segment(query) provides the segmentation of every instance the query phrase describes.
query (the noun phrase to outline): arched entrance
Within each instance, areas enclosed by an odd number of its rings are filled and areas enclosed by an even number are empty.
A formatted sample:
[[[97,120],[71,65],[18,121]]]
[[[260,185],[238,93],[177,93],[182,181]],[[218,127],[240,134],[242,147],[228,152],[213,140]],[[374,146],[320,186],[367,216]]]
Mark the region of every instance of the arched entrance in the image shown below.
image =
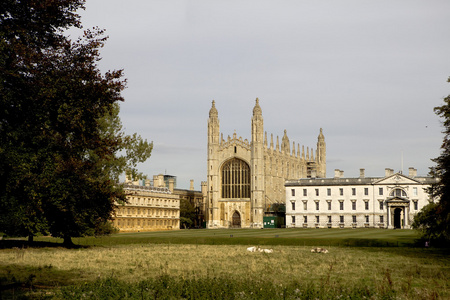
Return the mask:
[[[401,217],[402,209],[400,208],[395,208],[394,211],[394,228],[401,228],[402,226],[401,221]]]
[[[235,211],[232,216],[232,227],[235,228],[240,228],[241,226],[241,217],[239,213],[240,212]]]

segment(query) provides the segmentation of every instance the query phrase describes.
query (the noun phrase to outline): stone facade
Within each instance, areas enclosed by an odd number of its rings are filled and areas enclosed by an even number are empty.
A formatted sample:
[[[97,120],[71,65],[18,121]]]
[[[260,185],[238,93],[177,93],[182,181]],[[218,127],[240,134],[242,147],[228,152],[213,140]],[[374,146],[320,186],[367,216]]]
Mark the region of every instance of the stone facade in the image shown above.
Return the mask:
[[[284,183],[288,179],[294,179],[312,177],[326,177],[326,148],[324,136],[321,128],[316,150],[301,147],[292,142],[292,149],[286,129],[280,143],[277,136],[275,145],[272,134],[269,142],[264,127],[262,111],[257,98],[251,121],[251,140],[244,139],[234,134],[225,140],[220,132],[218,113],[213,100],[209,115],[208,123],[207,170],[207,194],[205,208],[208,228],[231,228],[235,227],[250,228],[263,228],[263,213],[274,203],[285,203]]]
[[[386,169],[384,177],[365,177],[364,169],[360,169],[360,178],[343,178],[343,171],[335,170],[335,178],[323,178],[291,180],[287,181],[285,185],[286,209],[286,227],[323,228],[365,227],[388,228],[410,228],[414,215],[432,200],[427,193],[425,189],[437,181],[433,177],[418,177],[416,169],[410,167],[408,176],[395,172],[391,169]]]
[[[137,182],[133,182],[127,181],[124,186],[127,197],[128,203],[121,205],[117,205],[114,215],[113,224],[121,232],[133,232],[159,230],[172,230],[180,228],[179,214],[180,212],[180,199],[179,195],[173,194],[168,188],[151,186],[150,184],[142,185]]]

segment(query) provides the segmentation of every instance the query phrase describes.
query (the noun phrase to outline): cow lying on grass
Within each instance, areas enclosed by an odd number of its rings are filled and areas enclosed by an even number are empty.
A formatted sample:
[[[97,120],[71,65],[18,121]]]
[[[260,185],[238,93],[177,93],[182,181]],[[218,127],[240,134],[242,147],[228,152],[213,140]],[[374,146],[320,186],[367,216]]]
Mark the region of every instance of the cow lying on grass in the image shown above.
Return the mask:
[[[328,250],[324,248],[313,248],[312,250],[311,248],[311,253],[328,253]]]
[[[247,248],[247,251],[252,252],[257,252],[272,253],[273,251],[273,249],[265,249],[258,247],[260,246],[256,247],[255,246]]]

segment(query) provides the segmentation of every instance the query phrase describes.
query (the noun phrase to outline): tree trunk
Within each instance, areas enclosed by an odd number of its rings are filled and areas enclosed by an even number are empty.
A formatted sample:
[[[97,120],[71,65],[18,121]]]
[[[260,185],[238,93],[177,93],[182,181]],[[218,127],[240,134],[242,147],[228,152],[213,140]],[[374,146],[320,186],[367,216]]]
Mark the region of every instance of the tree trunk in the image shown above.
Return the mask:
[[[67,235],[64,235],[64,239],[63,244],[66,248],[72,248],[74,245],[72,241],[71,236]]]
[[[29,235],[28,238],[28,243],[31,243],[29,244],[33,243],[34,236],[33,235]]]

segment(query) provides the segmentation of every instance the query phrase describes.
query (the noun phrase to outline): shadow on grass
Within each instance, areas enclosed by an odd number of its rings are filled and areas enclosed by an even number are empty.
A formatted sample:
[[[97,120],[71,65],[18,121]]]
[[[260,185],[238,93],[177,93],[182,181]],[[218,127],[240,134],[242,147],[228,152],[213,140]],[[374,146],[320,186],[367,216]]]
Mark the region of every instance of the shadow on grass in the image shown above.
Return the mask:
[[[86,248],[89,246],[80,245],[76,245],[74,244],[70,246],[67,246],[61,243],[45,241],[38,241],[28,242],[27,240],[17,239],[9,239],[7,240],[0,240],[0,249],[7,249],[20,248],[18,249],[27,248],[47,248],[45,247],[54,248],[64,248],[71,249]]]
[[[7,265],[5,266],[0,263],[0,299],[8,299],[21,298],[25,299],[32,295],[36,295],[44,292],[51,295],[55,289],[65,286],[80,284],[86,280],[90,281],[95,279],[95,276],[84,271],[78,270],[60,270],[54,267],[50,264],[38,267],[32,266],[26,266],[15,264]]]

